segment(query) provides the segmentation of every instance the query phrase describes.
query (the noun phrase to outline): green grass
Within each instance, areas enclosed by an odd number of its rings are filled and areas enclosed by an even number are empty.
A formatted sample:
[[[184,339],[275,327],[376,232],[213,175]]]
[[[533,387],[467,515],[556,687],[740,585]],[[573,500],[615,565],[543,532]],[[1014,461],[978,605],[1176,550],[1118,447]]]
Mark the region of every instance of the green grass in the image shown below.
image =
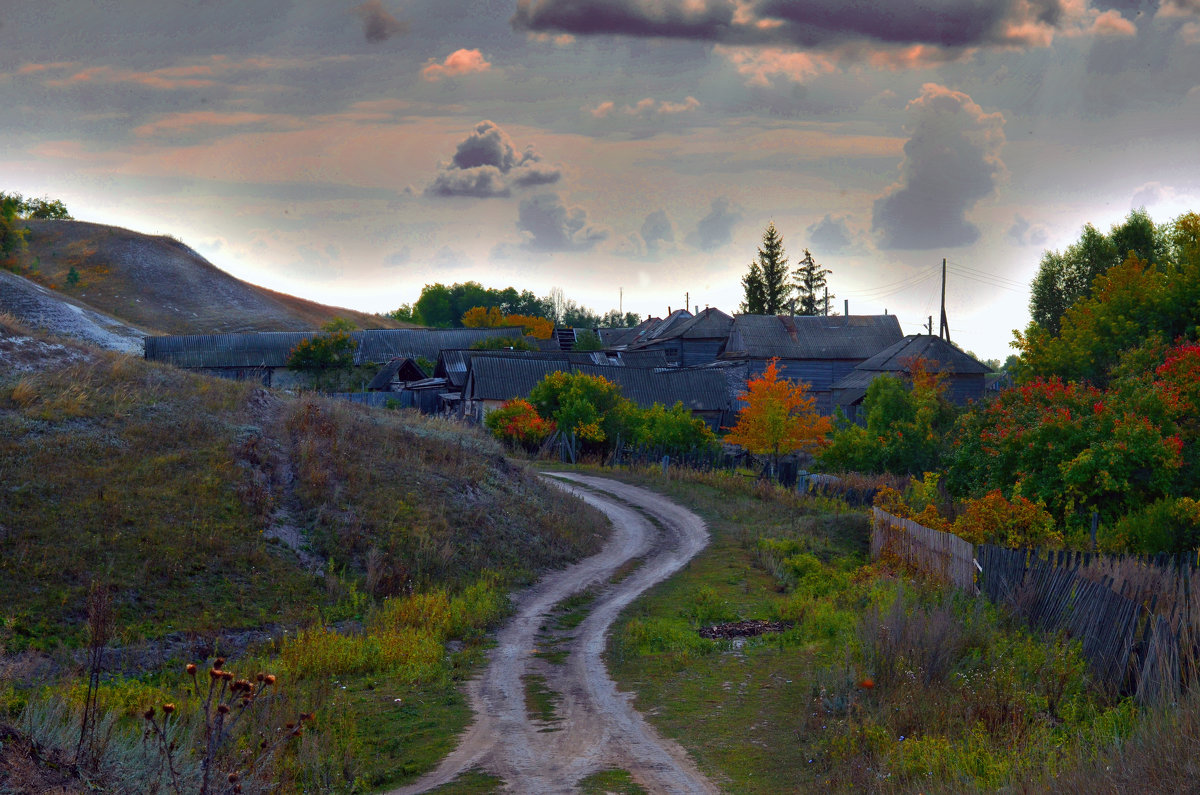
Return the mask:
[[[700,514],[708,523],[713,543],[679,574],[646,593],[614,625],[607,660],[620,689],[635,692],[635,704],[662,732],[680,741],[706,773],[730,792],[758,793],[819,790],[835,792],[982,791],[1043,781],[1084,748],[1109,747],[1133,726],[1131,707],[1091,690],[1078,646],[1035,636],[986,602],[913,584],[866,559],[867,516],[823,499],[810,500],[724,476],[664,479],[655,470],[636,474],[604,472],[663,492]],[[795,621],[788,631],[738,642],[702,640],[696,633],[701,626],[752,617]]]
[[[557,711],[562,699],[561,694],[549,689],[544,676],[537,674],[527,674],[522,677],[525,688],[525,705],[527,714],[534,720],[544,725],[540,731],[555,731],[560,718]]]
[[[504,784],[503,780],[479,770],[475,769],[463,773],[453,781],[447,784],[429,791],[430,795],[489,795],[504,792]]]
[[[630,773],[621,769],[608,769],[593,774],[579,781],[579,792],[583,795],[645,795],[646,790],[635,783]]]

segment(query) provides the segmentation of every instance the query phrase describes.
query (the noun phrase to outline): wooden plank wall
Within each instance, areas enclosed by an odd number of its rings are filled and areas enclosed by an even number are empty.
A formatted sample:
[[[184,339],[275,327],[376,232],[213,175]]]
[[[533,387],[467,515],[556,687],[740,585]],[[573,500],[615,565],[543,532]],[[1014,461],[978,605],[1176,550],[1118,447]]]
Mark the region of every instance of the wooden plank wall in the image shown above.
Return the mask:
[[[893,555],[903,560],[919,570],[948,584],[977,594],[975,579],[974,548],[970,543],[954,535],[929,528],[874,508],[874,516],[871,549],[872,556]]]

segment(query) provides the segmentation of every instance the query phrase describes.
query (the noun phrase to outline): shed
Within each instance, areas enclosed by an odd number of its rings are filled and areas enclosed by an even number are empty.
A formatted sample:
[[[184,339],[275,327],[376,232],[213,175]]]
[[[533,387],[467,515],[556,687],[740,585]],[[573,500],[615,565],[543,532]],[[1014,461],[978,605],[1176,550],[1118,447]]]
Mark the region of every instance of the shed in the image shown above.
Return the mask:
[[[870,384],[876,377],[886,374],[904,378],[909,376],[914,359],[922,359],[928,362],[931,371],[945,374],[946,399],[958,405],[981,399],[985,393],[987,375],[993,372],[990,368],[938,336],[917,334],[907,336],[856,366],[854,370],[832,386],[832,393],[835,404],[840,407],[849,419],[857,421],[859,408]]]
[[[397,357],[385,364],[367,386],[367,391],[400,391],[404,384],[424,380],[428,375],[409,357]]]

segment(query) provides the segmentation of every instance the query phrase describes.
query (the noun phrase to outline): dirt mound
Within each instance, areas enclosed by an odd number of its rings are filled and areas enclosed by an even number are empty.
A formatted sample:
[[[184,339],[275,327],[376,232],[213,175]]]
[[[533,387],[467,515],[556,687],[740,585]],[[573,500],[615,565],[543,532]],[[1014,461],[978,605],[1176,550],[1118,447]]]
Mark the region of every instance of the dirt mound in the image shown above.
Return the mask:
[[[156,334],[223,333],[227,332],[311,330],[336,317],[344,317],[364,328],[392,328],[404,325],[372,314],[319,304],[248,284],[217,268],[188,246],[171,237],[147,235],[116,227],[77,221],[25,221],[28,230],[27,248],[18,259],[14,270],[39,284],[75,299],[80,304]]]
[[[742,620],[744,621],[733,622],[701,628],[698,633],[702,638],[713,639],[727,639],[758,636],[767,633],[782,632],[789,629],[794,625],[790,622],[759,620]]]

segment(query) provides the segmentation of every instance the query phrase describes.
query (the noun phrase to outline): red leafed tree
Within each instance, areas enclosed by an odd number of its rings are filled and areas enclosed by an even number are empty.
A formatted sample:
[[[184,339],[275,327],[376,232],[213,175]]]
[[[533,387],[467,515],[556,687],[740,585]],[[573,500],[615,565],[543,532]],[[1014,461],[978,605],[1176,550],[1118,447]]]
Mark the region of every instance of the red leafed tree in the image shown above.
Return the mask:
[[[832,428],[832,420],[818,414],[815,409],[815,397],[809,394],[807,384],[778,378],[777,359],[772,359],[761,376],[748,382],[746,391],[738,397],[748,404],[739,412],[737,421],[726,436],[724,441],[742,446],[753,454],[771,456],[772,466],[776,468],[781,455],[796,451],[813,451],[828,443],[826,436]]]

